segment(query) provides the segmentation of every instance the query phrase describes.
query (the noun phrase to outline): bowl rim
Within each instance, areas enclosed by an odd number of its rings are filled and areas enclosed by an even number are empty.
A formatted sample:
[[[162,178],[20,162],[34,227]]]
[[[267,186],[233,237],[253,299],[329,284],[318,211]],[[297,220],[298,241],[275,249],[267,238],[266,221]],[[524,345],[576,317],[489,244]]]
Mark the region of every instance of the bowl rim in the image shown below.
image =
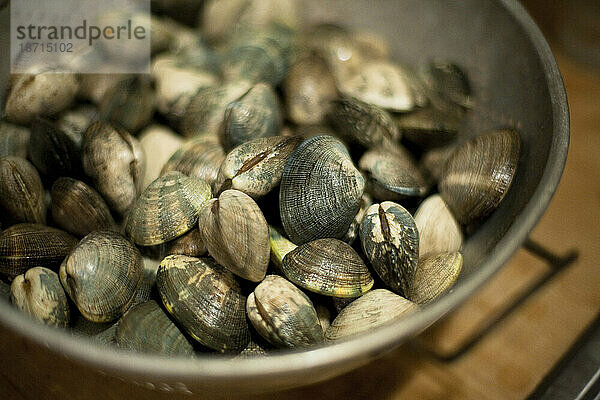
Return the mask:
[[[514,0],[499,0],[499,4],[504,7],[522,28],[532,44],[539,57],[550,96],[553,116],[553,137],[544,173],[529,201],[491,253],[482,264],[479,271],[471,276],[440,299],[422,308],[421,312],[403,319],[346,340],[300,352],[287,352],[266,357],[233,360],[211,355],[194,359],[169,359],[164,357],[124,352],[91,344],[90,340],[44,326],[13,310],[8,303],[0,302],[0,321],[6,328],[74,361],[85,364],[104,374],[120,378],[127,377],[130,382],[145,385],[150,388],[160,386],[162,382],[180,382],[181,386],[175,388],[189,394],[190,390],[182,382],[191,382],[195,385],[219,386],[232,385],[233,380],[242,387],[258,381],[275,381],[279,378],[285,387],[299,386],[303,383],[291,384],[285,378],[301,375],[310,371],[323,373],[322,379],[312,378],[310,383],[330,378],[368,361],[388,350],[395,348],[412,333],[421,331],[463,302],[501,268],[518,249],[546,210],[562,176],[569,146],[569,112],[565,88],[555,59],[547,42],[537,26],[521,4]],[[332,373],[333,367],[345,363],[350,366],[339,372]]]

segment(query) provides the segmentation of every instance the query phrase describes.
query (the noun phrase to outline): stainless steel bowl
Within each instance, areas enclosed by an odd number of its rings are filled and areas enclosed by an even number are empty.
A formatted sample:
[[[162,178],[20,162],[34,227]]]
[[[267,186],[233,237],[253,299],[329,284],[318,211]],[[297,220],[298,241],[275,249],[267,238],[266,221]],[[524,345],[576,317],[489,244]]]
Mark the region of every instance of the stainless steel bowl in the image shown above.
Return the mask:
[[[127,354],[96,346],[87,341],[34,323],[4,303],[0,303],[0,351],[17,385],[42,376],[57,390],[78,399],[77,393],[86,393],[66,385],[74,379],[67,376],[70,371],[91,390],[105,390],[112,396],[140,391],[139,386],[158,391],[206,395],[211,393],[262,392],[308,384],[328,379],[364,364],[424,329],[460,304],[502,267],[523,242],[547,207],[560,179],[566,158],[569,140],[569,117],[567,101],[560,73],[549,47],[539,30],[519,3],[509,0],[486,1],[392,0],[351,1],[347,0],[312,0],[303,2],[310,21],[328,20],[373,31],[388,38],[398,59],[418,65],[435,56],[455,61],[466,70],[471,80],[477,103],[469,115],[464,134],[466,138],[496,127],[510,125],[520,129],[523,144],[519,167],[511,189],[499,208],[467,241],[464,248],[464,271],[454,290],[415,315],[344,342],[303,352],[278,354],[268,358],[230,361],[217,357],[204,357],[196,360],[164,359],[137,354]],[[7,9],[1,14],[2,46],[7,49],[6,21]],[[3,65],[1,86],[6,85],[7,67],[5,59]]]

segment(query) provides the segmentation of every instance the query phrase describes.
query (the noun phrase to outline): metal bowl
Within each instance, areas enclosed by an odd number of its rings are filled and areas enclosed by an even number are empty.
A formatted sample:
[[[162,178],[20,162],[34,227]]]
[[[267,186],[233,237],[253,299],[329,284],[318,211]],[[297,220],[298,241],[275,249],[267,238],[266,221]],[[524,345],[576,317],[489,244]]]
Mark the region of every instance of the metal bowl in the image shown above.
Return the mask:
[[[136,392],[135,385],[157,390],[177,393],[224,394],[235,392],[262,392],[308,384],[328,379],[362,365],[421,331],[460,304],[502,267],[523,242],[545,210],[559,182],[567,155],[569,139],[569,117],[567,101],[560,73],[549,47],[539,30],[519,3],[508,0],[486,1],[475,0],[453,1],[426,0],[370,1],[312,0],[303,2],[310,21],[328,20],[369,30],[389,38],[397,58],[416,65],[436,56],[452,60],[465,69],[472,83],[477,105],[470,113],[465,126],[465,138],[502,126],[515,126],[522,134],[522,150],[518,170],[511,189],[501,205],[465,243],[463,275],[453,290],[415,315],[343,342],[302,352],[284,352],[267,358],[230,361],[216,357],[203,357],[197,360],[165,359],[136,354],[127,354],[94,345],[90,342],[33,322],[4,303],[0,303],[0,321],[3,326],[0,336],[0,349],[6,362],[12,363],[12,374],[23,377],[22,382],[44,375],[55,388],[73,394],[73,388],[65,387],[71,381],[64,371],[72,371],[88,385],[117,394]],[[2,76],[7,77],[7,66],[3,65]]]

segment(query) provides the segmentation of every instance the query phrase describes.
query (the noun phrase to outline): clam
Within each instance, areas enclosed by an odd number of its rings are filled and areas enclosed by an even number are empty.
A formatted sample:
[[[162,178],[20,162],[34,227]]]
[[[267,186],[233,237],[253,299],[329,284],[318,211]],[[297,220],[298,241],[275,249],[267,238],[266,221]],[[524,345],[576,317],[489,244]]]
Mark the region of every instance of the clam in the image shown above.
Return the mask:
[[[445,109],[441,109],[431,106],[429,107],[421,108],[410,113],[396,115],[395,121],[404,138],[421,148],[427,149],[444,146],[454,140],[458,133],[464,116],[464,111],[455,107],[450,107]]]
[[[29,158],[41,174],[52,177],[67,176],[76,176],[81,174],[81,138],[73,137],[68,133],[64,131],[55,123],[47,119],[37,118],[32,122],[31,132],[31,136],[28,149]]]
[[[225,110],[230,103],[238,99],[246,93],[251,87],[251,83],[244,81],[234,81],[217,86],[200,89],[191,100],[180,121],[181,133],[188,137],[199,136],[216,136],[218,133],[223,121]]]
[[[234,275],[210,259],[201,259],[179,255],[172,255],[165,258],[161,263],[157,276],[157,284],[162,302],[167,310],[177,321],[189,335],[203,345],[221,352],[231,352],[240,351],[245,348],[251,338],[246,318],[245,308],[246,300]]]
[[[276,95],[269,85],[263,83],[259,83],[254,86],[244,95],[236,101],[230,103],[225,110],[221,140],[225,150],[230,150],[239,145],[254,139],[274,136],[278,135],[281,127],[281,117]]]
[[[116,337],[116,332],[118,327],[118,323],[110,325],[110,327],[92,336],[95,342],[107,346],[117,346]]]
[[[461,271],[463,260],[461,253],[457,252],[446,252],[427,256],[419,260],[415,276],[411,283],[407,292],[407,297],[412,301],[418,304],[424,304],[438,297],[449,290],[455,283]]]
[[[76,309],[71,309],[71,323],[70,329],[73,334],[86,337],[92,337],[97,340],[99,336],[101,341],[114,341],[114,333],[113,326],[116,330],[115,321],[97,323],[99,322],[93,322],[87,319]]]
[[[164,165],[161,172],[162,175],[170,171],[178,171],[191,177],[196,177],[202,179],[211,185],[213,192],[217,191],[216,183],[220,166],[225,158],[225,153],[222,147],[216,139],[210,139],[210,137],[198,137],[187,141],[176,151],[171,156]]]
[[[99,119],[97,108],[90,104],[82,104],[75,108],[62,113],[57,120],[58,128],[67,134],[80,147],[84,132],[86,131],[90,124]]]
[[[345,79],[338,79],[337,83],[339,91],[345,96],[354,98],[390,111],[399,112],[411,111],[415,106],[415,98],[409,82],[409,74],[403,70],[400,66],[386,61],[373,61],[365,64],[355,73],[351,74]]]
[[[496,209],[508,191],[515,175],[520,154],[520,136],[515,130],[505,129],[481,135],[469,140],[458,147],[446,162],[443,174],[438,186],[441,195],[460,224],[467,225],[483,219]]]
[[[293,41],[293,31],[282,25],[271,25],[263,29],[242,31],[229,41],[227,51],[223,59],[222,70],[225,81],[233,81],[244,80],[254,83],[263,82],[276,87],[283,80],[287,73],[295,52]]]
[[[93,322],[108,322],[118,319],[127,309],[131,305],[135,295],[142,281],[144,268],[142,258],[138,249],[131,243],[119,234],[109,231],[95,231],[84,237],[63,262],[60,267],[59,276],[65,290],[82,315],[87,319]]]
[[[463,70],[457,65],[445,60],[434,60],[421,70],[420,77],[429,90],[433,92],[432,101],[438,101],[449,102],[465,108],[471,107],[471,88],[467,77]],[[435,99],[439,96],[439,100]]]
[[[328,114],[328,118],[336,131],[353,142],[356,142],[367,148],[390,145],[400,140],[400,134],[394,121],[388,112],[378,107],[350,98],[347,99],[343,98],[332,102],[331,109]]]
[[[58,275],[53,271],[43,267],[35,267],[28,270],[23,274],[16,277],[13,281],[11,287],[11,302],[22,311],[37,320],[47,325],[61,327],[67,327],[69,320],[69,309],[67,297],[61,284]]]
[[[283,259],[285,255],[296,248],[297,246],[282,235],[275,227],[269,226],[269,230],[270,240],[269,238],[271,252],[270,255],[271,262],[278,268],[281,270],[282,266]]]
[[[414,303],[385,289],[377,289],[366,294],[356,300],[340,311],[338,315],[327,330],[325,335],[328,340],[336,340],[360,333],[369,331],[417,311],[420,308]]]
[[[402,294],[406,292],[414,277],[419,257],[419,233],[412,217],[408,211],[398,204],[388,201],[378,204],[374,204],[367,209],[360,228],[360,234],[362,249],[382,281],[395,292]]]
[[[301,143],[289,158],[284,168],[280,186],[280,214],[284,229],[292,242],[300,244],[319,238],[331,237],[340,238],[346,234],[359,208],[364,189],[364,179],[353,163],[343,143],[330,136],[315,136]]]
[[[125,228],[127,235],[137,244],[143,246],[151,246],[161,244],[176,238],[182,235],[194,227],[198,222],[198,214],[204,203],[212,197],[210,186],[201,179],[188,177],[178,172],[171,172],[158,178],[148,186],[134,204],[128,216]]]
[[[237,190],[226,190],[218,198],[207,201],[200,212],[199,221],[199,227],[202,238],[210,255],[219,263],[235,274],[245,279],[255,282],[261,281],[265,276],[270,257],[269,229],[266,221],[260,209],[251,197]]]
[[[330,325],[331,321],[331,314],[329,310],[325,305],[321,304],[316,304],[315,308],[320,325],[322,329],[322,330],[324,334]]]
[[[98,193],[91,187],[81,181],[66,177],[63,177],[56,180],[52,186],[51,195],[52,200],[51,205],[52,220],[57,226],[74,235],[82,237],[95,230],[115,230],[116,226],[115,222],[106,203]]]
[[[286,277],[293,283],[312,292],[329,296],[350,298],[361,296],[372,288],[374,281],[367,267],[355,250],[346,243],[337,239],[327,238],[317,240],[301,245],[288,253],[283,257],[282,269]]]
[[[365,61],[360,47],[354,39],[352,32],[341,26],[330,23],[323,23],[309,28],[304,39],[305,44],[324,59],[338,82],[344,80],[351,74],[359,70],[363,65]]]
[[[315,309],[309,298],[300,290],[284,278],[274,275],[269,275],[262,281],[248,297],[246,307],[248,318],[259,334],[276,347],[283,348],[289,348],[306,346],[323,341],[323,331]]]
[[[98,106],[101,118],[123,128],[129,132],[136,132],[148,125],[154,113],[155,103],[155,95],[152,81],[147,76],[141,75],[137,75],[121,81],[116,85],[105,93]]]
[[[12,124],[4,121],[0,121],[0,157],[9,156],[14,156],[22,158],[27,158],[27,149],[29,144],[29,140],[31,132],[28,128]]]
[[[63,73],[57,73],[57,71],[46,71],[35,74],[23,74],[15,75],[11,80],[5,106],[5,114],[8,121],[28,126],[36,116],[53,116],[66,109],[71,105],[79,88],[79,83],[75,74]]]
[[[116,329],[115,336],[115,340],[119,348],[134,351],[172,356],[193,356],[194,352],[193,346],[179,329],[161,308],[154,299],[132,307],[122,316]]]
[[[265,195],[279,185],[284,166],[289,157],[303,139],[295,136],[274,136],[276,137],[260,138],[241,144],[229,153],[221,165],[218,179],[220,190],[235,189],[243,192],[255,198]]]
[[[105,73],[100,73],[96,74],[81,74],[81,79],[78,95],[82,98],[88,100],[97,105],[101,103],[102,100],[107,98],[107,93],[111,92],[122,82],[132,78],[132,75]]]
[[[385,38],[375,33],[368,31],[361,31],[353,32],[353,38],[359,49],[363,57],[367,60],[387,59],[390,57],[391,53],[390,45]]]
[[[429,254],[435,255],[444,252],[455,252],[459,250],[463,241],[463,236],[459,225],[441,196],[436,193],[423,201],[415,213],[414,220],[419,233],[419,258]]]
[[[206,2],[203,12],[200,16],[200,24],[203,34],[212,41],[220,41],[241,30],[252,28],[256,29],[266,27],[271,24],[277,23],[296,28],[300,26],[300,3],[296,0],[211,0]]]
[[[0,235],[0,273],[12,278],[25,272],[30,268],[42,265],[51,269],[56,269],[77,243],[77,239],[64,231],[38,224],[23,223],[14,225],[3,231]]]
[[[373,197],[380,200],[392,200],[392,201],[423,197],[429,189],[428,183],[419,168],[411,154],[399,145],[392,146],[378,147],[365,152],[359,161],[359,168],[364,172],[367,177],[368,183],[368,190]]]
[[[334,100],[337,96],[337,92],[334,79],[325,61],[320,56],[310,53],[305,55],[293,64],[283,84],[288,115],[292,122],[300,125],[307,124],[320,124],[325,122],[325,116],[330,107],[330,101]]]
[[[354,241],[359,235],[359,231],[361,223],[364,217],[366,210],[371,206],[373,202],[371,198],[368,194],[363,194],[360,204],[360,208],[354,219],[351,224],[347,232],[342,239],[342,240],[351,245]]]
[[[161,175],[161,171],[168,160],[182,145],[184,141],[182,137],[178,135],[168,127],[156,124],[148,127],[141,132],[138,138],[140,144],[148,161],[146,165],[146,169],[142,186],[144,189],[152,182]]]
[[[146,159],[141,146],[137,140],[128,133],[119,128],[115,128],[103,122],[94,122],[86,131],[82,145],[82,162],[85,173],[94,180],[96,187],[111,208],[122,215],[130,208],[141,191],[144,177]]]
[[[0,157],[0,208],[3,221],[8,223],[21,222],[46,223],[46,206],[44,198],[45,192],[39,175],[34,166],[25,159],[13,156]]]
[[[171,54],[156,56],[152,63],[152,76],[156,83],[156,98],[158,111],[164,115],[171,117],[179,117],[184,114],[185,109],[189,104],[193,96],[202,88],[213,86],[217,84],[218,78],[213,72],[201,70],[191,65],[186,65],[182,58]]]
[[[338,314],[346,307],[353,302],[356,298],[345,298],[333,297],[332,299],[331,297],[333,307],[336,313]]]

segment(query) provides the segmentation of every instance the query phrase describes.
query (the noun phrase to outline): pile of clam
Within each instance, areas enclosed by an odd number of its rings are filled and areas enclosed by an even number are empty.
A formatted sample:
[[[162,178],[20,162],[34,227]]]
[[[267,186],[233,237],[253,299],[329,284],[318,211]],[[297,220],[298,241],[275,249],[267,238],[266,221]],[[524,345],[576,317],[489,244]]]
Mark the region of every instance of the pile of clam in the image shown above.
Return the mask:
[[[450,290],[461,272],[463,232],[481,223],[502,201],[512,183],[520,153],[520,136],[510,128],[487,132],[467,140],[460,135],[464,117],[476,106],[466,75],[454,64],[439,60],[412,68],[392,60],[387,42],[378,36],[332,24],[320,24],[301,31],[296,1],[252,0],[247,8],[235,9],[236,0],[207,0],[197,30],[164,17],[152,16],[152,74],[148,75],[74,75],[47,71],[11,77],[0,127],[0,256],[1,292],[19,309],[45,324],[61,327],[123,349],[182,356],[212,351],[248,356],[282,348],[309,346],[352,336],[406,316]]]

